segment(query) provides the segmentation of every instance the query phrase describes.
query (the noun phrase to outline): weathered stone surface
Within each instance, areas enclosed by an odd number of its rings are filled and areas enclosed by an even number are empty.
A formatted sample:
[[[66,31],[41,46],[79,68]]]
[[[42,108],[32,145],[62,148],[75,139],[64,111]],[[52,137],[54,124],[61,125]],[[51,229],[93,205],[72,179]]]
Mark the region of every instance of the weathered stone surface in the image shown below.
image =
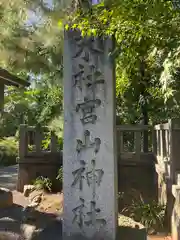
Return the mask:
[[[8,207],[12,205],[13,203],[13,197],[12,192],[8,189],[4,188],[0,188],[0,208]]]
[[[36,209],[34,208],[38,207],[42,199],[42,195],[43,193],[44,192],[40,191],[34,190],[36,191],[31,192],[29,196],[29,198],[30,204],[29,204],[25,207],[23,208],[22,213],[22,218],[24,222],[31,221],[35,220],[36,218]]]
[[[25,223],[30,220],[34,220],[35,219],[34,214],[34,208],[30,206],[27,206],[23,208],[22,213],[22,221]]]
[[[172,222],[171,223],[172,239],[175,240],[180,240],[180,186],[178,185],[173,185],[172,188],[172,192],[175,199],[174,206],[172,213],[172,219],[171,217]]]
[[[19,240],[24,238],[21,238],[21,234],[19,230],[20,225],[19,221],[11,217],[7,217],[6,214],[5,215],[4,217],[0,217],[0,239],[5,240]],[[2,211],[4,210],[0,210],[0,213],[5,213],[5,212]],[[10,211],[8,207],[8,212]]]
[[[38,205],[41,201],[43,193],[43,191],[38,190],[34,190],[34,191],[30,193],[29,198],[30,203],[38,203]]]
[[[35,190],[35,186],[33,185],[26,185],[25,184],[23,193],[25,197],[28,197],[31,192]]]
[[[23,224],[21,227],[21,231],[22,235],[24,238],[24,239],[28,240],[32,240],[35,235],[36,231],[36,226],[27,224]]]
[[[114,66],[109,57],[109,53],[113,50],[113,44],[112,40],[107,38],[101,39],[86,38],[81,38],[79,32],[71,31],[65,33],[64,72],[64,137],[63,160],[63,170],[64,174],[63,179],[64,204],[63,229],[65,239],[73,239],[78,236],[79,237],[93,239],[115,239],[117,227],[117,172],[115,137],[115,89]]]
[[[145,227],[140,223],[135,221],[131,218],[128,217],[121,214],[119,214],[118,219],[118,225],[121,227],[127,227],[139,229],[145,229]]]
[[[0,231],[0,240],[24,240],[24,238],[18,234],[4,231]]]

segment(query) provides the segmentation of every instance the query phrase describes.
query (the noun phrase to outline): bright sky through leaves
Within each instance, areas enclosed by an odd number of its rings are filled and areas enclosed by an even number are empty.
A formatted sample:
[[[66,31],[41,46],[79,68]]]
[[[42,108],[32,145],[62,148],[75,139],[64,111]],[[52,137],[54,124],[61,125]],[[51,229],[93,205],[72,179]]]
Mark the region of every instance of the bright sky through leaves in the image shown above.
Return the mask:
[[[100,3],[100,0],[92,0],[92,4],[94,5]]]

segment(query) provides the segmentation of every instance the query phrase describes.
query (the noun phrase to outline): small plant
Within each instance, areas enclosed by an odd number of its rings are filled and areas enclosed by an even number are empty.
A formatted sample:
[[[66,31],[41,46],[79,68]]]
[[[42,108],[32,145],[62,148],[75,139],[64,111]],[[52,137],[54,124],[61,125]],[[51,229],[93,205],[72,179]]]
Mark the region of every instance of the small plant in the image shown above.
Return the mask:
[[[18,143],[16,139],[17,138],[11,137],[5,137],[7,138],[0,139],[0,165],[5,166],[13,165],[17,164],[17,162],[16,160],[18,156]]]
[[[60,152],[63,148],[63,138],[62,137],[58,137],[58,149]]]
[[[51,142],[51,133],[49,132],[44,132],[44,139],[42,141],[42,147],[41,145],[42,149],[42,150],[46,151],[50,150]]]
[[[62,183],[63,181],[63,167],[60,167],[58,171],[58,174],[56,178],[58,180]]]
[[[128,216],[141,223],[146,227],[148,231],[153,230],[151,229],[156,230],[162,228],[163,228],[164,221],[165,215],[165,206],[160,204],[155,201],[154,200],[149,203],[145,203],[141,196],[140,196],[139,200],[133,200],[131,205],[130,206],[125,208],[122,212],[124,212],[128,213]]]
[[[123,199],[125,193],[123,192],[119,192],[118,194],[118,198],[121,199]]]
[[[33,183],[33,184],[36,188],[36,189],[40,190],[44,190],[50,192],[51,192],[52,188],[52,183],[50,179],[48,178],[46,178],[42,176],[41,176],[37,178],[36,179]]]

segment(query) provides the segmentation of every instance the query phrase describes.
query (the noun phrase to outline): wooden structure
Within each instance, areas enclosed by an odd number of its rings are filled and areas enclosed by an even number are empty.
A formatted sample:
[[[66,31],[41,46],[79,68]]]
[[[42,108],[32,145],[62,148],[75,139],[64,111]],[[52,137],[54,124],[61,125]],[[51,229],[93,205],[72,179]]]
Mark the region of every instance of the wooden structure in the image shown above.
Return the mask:
[[[13,75],[7,71],[1,68],[0,69],[0,111],[2,111],[4,103],[4,91],[5,85],[16,86],[14,87],[19,87],[24,86],[22,87],[29,86],[29,82],[21,79],[21,78],[16,77],[18,76]]]

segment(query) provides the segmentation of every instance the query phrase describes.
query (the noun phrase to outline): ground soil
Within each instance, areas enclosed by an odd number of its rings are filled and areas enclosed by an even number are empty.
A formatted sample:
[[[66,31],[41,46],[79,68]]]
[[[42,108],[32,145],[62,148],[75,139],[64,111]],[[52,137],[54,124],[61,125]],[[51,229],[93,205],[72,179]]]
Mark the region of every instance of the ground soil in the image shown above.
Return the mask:
[[[173,239],[169,236],[149,236],[149,240],[171,240]]]
[[[52,214],[58,214],[63,211],[63,195],[60,193],[56,193],[58,194],[44,194],[42,198],[42,200],[40,204],[36,209],[40,212],[44,212]]]
[[[38,207],[37,206],[36,210],[43,213],[47,213],[57,215],[59,215],[60,212],[62,212],[63,206],[63,194],[61,193],[54,194],[44,193],[42,197],[42,200]],[[22,193],[16,192],[18,191],[13,191],[13,203],[20,206],[25,207],[29,204],[29,202],[28,198],[25,198]]]

